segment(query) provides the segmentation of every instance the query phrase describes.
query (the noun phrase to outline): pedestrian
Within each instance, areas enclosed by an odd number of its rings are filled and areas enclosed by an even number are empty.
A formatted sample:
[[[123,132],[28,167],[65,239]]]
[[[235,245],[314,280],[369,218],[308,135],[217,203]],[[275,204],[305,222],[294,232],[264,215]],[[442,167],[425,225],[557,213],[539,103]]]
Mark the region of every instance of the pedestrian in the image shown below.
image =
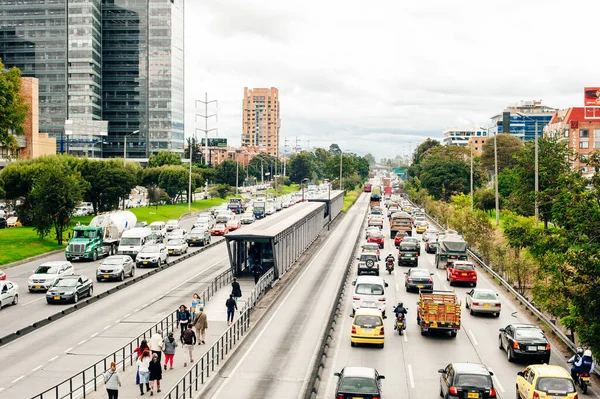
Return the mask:
[[[177,312],[177,323],[181,330],[181,335],[182,337],[186,330],[188,325],[191,321],[191,315],[189,311],[187,310],[186,306],[182,304]]]
[[[235,299],[236,303],[238,301],[238,297],[239,299],[242,295],[242,293],[240,285],[236,278],[234,277],[231,286],[232,284],[232,294]]]
[[[173,361],[175,352],[178,345],[174,337],[173,332],[169,332],[167,337],[164,341],[164,345],[163,350],[165,354],[164,370],[167,370],[167,364],[170,364],[170,369],[173,370]]]
[[[226,302],[227,314],[227,321],[229,326],[233,323],[234,315],[235,310],[237,310],[237,304],[235,300],[232,295],[230,295]]]
[[[132,351],[135,353],[136,353],[138,358],[142,356],[143,352],[146,350],[150,350],[146,339],[142,340],[139,346]]]
[[[111,362],[109,370],[104,373],[104,381],[105,385],[108,395],[108,399],[118,399],[118,390],[121,385],[120,377],[118,372],[116,370],[116,362]]]
[[[255,284],[257,284],[259,280],[263,270],[260,264],[258,263],[257,263],[253,266],[252,270],[255,280]]]
[[[141,395],[144,395],[143,387],[145,383],[146,385],[147,392],[150,391],[149,378],[149,366],[151,358],[150,357],[150,350],[145,350],[142,354],[142,356],[137,359],[138,372],[137,373],[139,376],[139,386]]]
[[[190,313],[191,311],[191,316],[190,320],[193,322],[195,319],[195,315],[197,311],[198,308],[203,305],[201,299],[197,293],[194,293],[193,296],[191,304]]]
[[[197,340],[191,324],[189,324],[187,329],[184,333],[181,339],[183,346],[184,350],[189,354],[190,363],[194,363],[193,356],[193,350]],[[184,367],[187,367],[187,362],[184,362]]]
[[[149,364],[149,373],[150,387],[151,391],[150,392],[150,396],[153,396],[154,392],[154,381],[156,381],[157,389],[157,393],[161,393],[160,385],[160,381],[162,378],[162,371],[160,362],[159,358],[156,353],[152,355],[152,360]]]
[[[164,344],[164,341],[162,335],[162,331],[158,330],[156,333],[151,336],[149,345],[152,355],[156,354],[158,358],[159,364],[161,361],[161,356]]]
[[[207,315],[204,311],[203,307],[199,307],[199,311],[194,321],[193,325],[196,330],[196,334],[198,342],[198,345],[205,344],[205,334],[208,327]]]

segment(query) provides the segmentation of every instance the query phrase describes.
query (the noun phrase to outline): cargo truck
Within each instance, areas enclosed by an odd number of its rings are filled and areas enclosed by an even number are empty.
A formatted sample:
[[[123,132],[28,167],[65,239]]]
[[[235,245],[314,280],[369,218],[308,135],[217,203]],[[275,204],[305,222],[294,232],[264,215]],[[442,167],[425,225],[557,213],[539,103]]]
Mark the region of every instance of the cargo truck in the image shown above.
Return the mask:
[[[391,179],[389,178],[383,178],[383,185],[384,189],[386,187],[391,187]]]
[[[461,236],[457,234],[450,234],[446,233],[445,235],[440,234],[435,257],[435,262],[436,268],[440,268],[446,269],[448,264],[458,260],[468,260],[467,252],[468,246],[467,244]]]
[[[266,202],[264,201],[255,201],[253,204],[253,213],[256,219],[260,219],[265,217],[266,215]]]
[[[417,315],[417,322],[421,329],[421,335],[426,335],[429,331],[436,330],[445,331],[449,332],[452,337],[456,337],[461,324],[461,303],[454,291],[430,290],[425,290],[421,289],[419,296]]]
[[[395,238],[397,231],[402,231],[406,232],[407,236],[412,236],[412,232],[413,224],[412,217],[409,213],[405,212],[395,212],[391,215],[390,222],[390,237]]]
[[[96,260],[100,257],[116,254],[123,232],[129,230],[135,226],[137,219],[133,213],[128,211],[116,211],[98,215],[91,220],[89,226],[76,226],[73,230],[73,238],[70,240],[65,253],[66,259],[70,261],[80,259]]]

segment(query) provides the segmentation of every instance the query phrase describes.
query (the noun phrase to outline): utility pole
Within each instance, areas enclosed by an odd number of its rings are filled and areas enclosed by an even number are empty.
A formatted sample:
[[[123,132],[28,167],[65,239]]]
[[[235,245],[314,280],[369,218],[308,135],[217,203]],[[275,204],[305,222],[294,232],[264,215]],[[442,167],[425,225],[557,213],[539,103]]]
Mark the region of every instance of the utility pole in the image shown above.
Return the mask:
[[[283,171],[283,175],[284,177],[288,175],[286,175],[287,153],[288,145],[288,141],[287,137],[284,137],[284,160]]]
[[[208,119],[214,116],[218,120],[218,113],[208,115],[208,105],[212,103],[216,103],[218,108],[218,100],[213,100],[209,101],[207,93],[205,93],[205,101],[195,100],[196,108],[198,104],[204,104],[204,114],[196,113],[196,118],[200,117],[204,118],[205,124],[204,129],[200,129],[196,128],[196,132],[198,130],[205,133],[205,145],[204,162],[206,166],[212,166],[208,164],[208,157],[209,153],[208,146],[208,133],[211,131],[216,131],[218,128],[208,129]],[[208,185],[208,181],[206,181],[205,188],[205,198],[208,198],[208,191],[207,193]],[[190,165],[190,180],[191,178],[191,163]]]
[[[538,121],[536,118],[535,123],[535,225],[537,226],[539,222],[539,206],[538,202],[539,182],[539,175],[538,152]]]
[[[498,168],[497,145],[497,134],[498,136],[497,130],[496,130],[494,138],[494,150],[495,184],[495,196],[496,218],[496,225],[499,226],[499,202],[498,179]],[[489,138],[489,129],[488,127],[487,135]]]
[[[471,135],[470,144],[470,195],[471,209],[471,213],[473,213],[474,204],[473,185],[473,138]]]
[[[308,138],[307,143],[307,150],[310,151],[310,141]]]
[[[342,174],[342,165],[343,155],[343,151],[340,151],[340,189],[343,190],[344,190]]]
[[[299,143],[300,140],[299,139],[297,135],[296,138],[295,152],[298,153],[300,148]]]
[[[264,169],[262,159],[261,162],[261,185],[264,185]]]

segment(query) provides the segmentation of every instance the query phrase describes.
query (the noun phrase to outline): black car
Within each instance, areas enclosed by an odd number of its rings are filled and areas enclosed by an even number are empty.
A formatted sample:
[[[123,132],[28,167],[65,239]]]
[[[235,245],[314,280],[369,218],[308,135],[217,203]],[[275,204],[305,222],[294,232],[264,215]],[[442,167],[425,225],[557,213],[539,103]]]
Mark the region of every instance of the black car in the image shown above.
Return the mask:
[[[432,277],[433,273],[431,273],[426,269],[416,268],[414,269],[409,269],[406,273],[405,284],[406,292],[410,292],[412,290],[417,290],[424,289],[433,290],[434,286]]]
[[[419,249],[417,245],[411,242],[403,242],[398,247],[399,252],[398,255],[398,266],[405,265],[414,266],[418,266],[418,261]]]
[[[70,302],[77,303],[79,299],[85,296],[91,297],[93,294],[93,285],[91,280],[84,276],[80,275],[72,275],[68,276],[60,277],[46,293],[46,299],[48,303],[55,303]]]
[[[4,218],[0,218],[0,229],[5,228],[7,228],[7,220]]]
[[[440,374],[440,396],[446,399],[465,399],[469,398],[486,399],[490,399],[497,398],[497,393],[493,385],[492,377],[493,373],[484,365],[475,363],[450,363],[446,368],[437,370]]]
[[[551,350],[550,344],[543,331],[538,326],[525,324],[511,324],[506,327],[499,329],[500,333],[498,339],[499,349],[506,349],[508,361],[511,362],[517,359],[528,359],[539,360],[544,363],[549,364],[550,360]]]
[[[355,399],[353,398],[369,399],[382,398],[381,380],[386,378],[382,375],[379,375],[376,369],[365,367],[346,367],[339,373],[333,373],[339,378],[336,388],[336,399]]]
[[[417,246],[418,250],[418,254],[420,257],[421,253],[420,241],[418,238],[410,236],[403,238],[403,242],[409,243],[413,243]]]
[[[431,238],[425,242],[425,250],[426,252],[431,254],[435,254],[437,250],[438,241],[439,240],[435,238]]]

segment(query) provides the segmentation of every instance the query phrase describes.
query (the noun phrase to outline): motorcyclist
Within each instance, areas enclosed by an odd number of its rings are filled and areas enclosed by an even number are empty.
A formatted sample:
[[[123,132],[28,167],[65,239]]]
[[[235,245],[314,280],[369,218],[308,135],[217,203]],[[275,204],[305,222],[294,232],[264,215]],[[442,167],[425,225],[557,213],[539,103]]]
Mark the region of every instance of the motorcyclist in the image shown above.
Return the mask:
[[[393,312],[394,312],[396,316],[396,320],[403,319],[407,313],[407,311],[405,307],[404,309],[403,302],[398,302],[398,305],[394,308]]]
[[[577,347],[576,352],[576,354],[567,361],[567,362],[571,364],[575,364],[580,362],[580,360],[583,356],[584,351],[582,347]]]
[[[395,259],[392,253],[389,253],[389,254],[385,259],[386,266],[390,261],[392,264],[393,265],[395,261]]]
[[[577,374],[592,373],[595,365],[592,357],[592,353],[589,349],[584,352],[582,357],[580,357],[578,362],[573,364],[575,365],[571,369],[571,376],[576,382],[578,378]]]

